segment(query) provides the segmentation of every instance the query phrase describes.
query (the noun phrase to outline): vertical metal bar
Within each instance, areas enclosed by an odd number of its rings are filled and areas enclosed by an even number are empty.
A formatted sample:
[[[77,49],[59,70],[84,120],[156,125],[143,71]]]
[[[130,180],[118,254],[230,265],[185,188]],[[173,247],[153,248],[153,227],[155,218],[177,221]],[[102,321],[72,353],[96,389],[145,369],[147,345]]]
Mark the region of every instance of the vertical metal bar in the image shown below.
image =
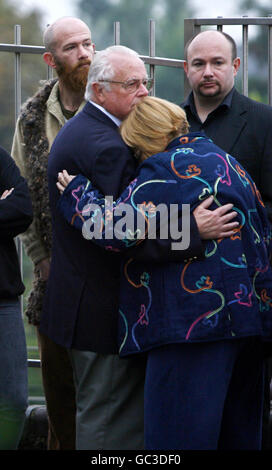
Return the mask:
[[[52,67],[48,66],[47,67],[47,80],[53,79],[53,72],[54,74]]]
[[[15,120],[17,121],[18,116],[20,111],[21,103],[21,54],[19,53],[15,53]],[[21,26],[19,25],[15,25],[14,30],[14,42],[17,46],[21,44]]]
[[[120,45],[120,22],[114,22],[114,44],[116,45]]]
[[[20,112],[21,104],[21,53],[15,53],[15,84],[14,82],[15,90],[15,123],[17,120]],[[22,244],[20,238],[16,236],[16,243],[18,255],[21,275],[23,279],[23,257]],[[21,25],[15,25],[14,30],[14,42],[17,46],[21,44]],[[20,299],[21,308],[21,312],[23,315],[23,295]]]
[[[195,24],[195,20],[193,19],[185,19],[184,22],[184,48],[187,43],[192,37],[200,32],[201,32],[201,26]],[[184,99],[187,97],[191,90],[188,80],[185,73],[184,74]]]
[[[54,72],[52,67],[48,66],[47,67],[47,80],[53,79],[54,75]],[[45,26],[48,27],[50,26],[50,23],[49,23]]]
[[[272,105],[272,25],[269,25],[268,28],[268,63],[269,61],[268,68],[269,66],[268,73],[268,92],[269,104]]]
[[[222,33],[223,29],[223,25],[217,25],[217,31],[221,31]],[[221,19],[223,18],[223,16],[219,16],[216,18]]]
[[[242,29],[243,39],[243,56],[242,83],[242,93],[246,96],[248,96],[248,25],[243,25]]]
[[[193,19],[185,19],[184,22],[184,47],[188,41],[195,35],[199,33],[201,30],[201,26],[195,24],[195,20]]]
[[[149,25],[149,56],[151,57],[155,57],[155,21],[151,19]],[[149,70],[150,77],[154,79],[154,85],[150,93],[153,96],[155,96],[155,65],[150,64],[149,69],[150,67],[150,72]]]

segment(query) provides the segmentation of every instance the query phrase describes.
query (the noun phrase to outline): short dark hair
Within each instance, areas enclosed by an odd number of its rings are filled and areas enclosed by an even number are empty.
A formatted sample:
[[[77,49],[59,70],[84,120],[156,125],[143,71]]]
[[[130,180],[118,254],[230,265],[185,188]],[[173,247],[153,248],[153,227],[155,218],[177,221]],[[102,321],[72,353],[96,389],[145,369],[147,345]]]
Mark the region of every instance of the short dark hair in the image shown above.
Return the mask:
[[[218,31],[217,29],[217,32],[223,35],[231,45],[232,56],[232,60],[234,60],[237,56],[237,47],[236,43],[232,37],[228,34],[222,31]],[[186,43],[186,44],[184,48],[184,57],[187,62],[187,59],[188,49],[193,40],[200,34],[203,32],[201,32],[196,34]]]

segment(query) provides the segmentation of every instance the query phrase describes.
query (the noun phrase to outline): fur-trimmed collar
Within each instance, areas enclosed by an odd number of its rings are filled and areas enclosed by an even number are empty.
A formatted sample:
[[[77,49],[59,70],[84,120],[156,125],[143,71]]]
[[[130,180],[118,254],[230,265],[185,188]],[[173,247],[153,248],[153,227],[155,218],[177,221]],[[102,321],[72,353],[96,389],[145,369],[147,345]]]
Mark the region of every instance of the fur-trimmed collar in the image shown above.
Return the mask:
[[[49,199],[47,177],[47,170],[49,147],[49,143],[45,131],[45,118],[47,103],[48,99],[57,80],[55,79],[44,83],[34,96],[27,100],[22,109],[20,117],[25,147],[27,174],[29,175],[28,184],[32,200],[34,216],[34,221],[39,238],[42,243],[49,259],[51,254],[52,237],[51,216],[49,206]],[[25,312],[31,324],[38,325],[40,321],[40,316],[42,309],[42,302],[45,289],[45,283],[39,277],[37,270],[35,268],[33,287],[28,299],[28,305]]]

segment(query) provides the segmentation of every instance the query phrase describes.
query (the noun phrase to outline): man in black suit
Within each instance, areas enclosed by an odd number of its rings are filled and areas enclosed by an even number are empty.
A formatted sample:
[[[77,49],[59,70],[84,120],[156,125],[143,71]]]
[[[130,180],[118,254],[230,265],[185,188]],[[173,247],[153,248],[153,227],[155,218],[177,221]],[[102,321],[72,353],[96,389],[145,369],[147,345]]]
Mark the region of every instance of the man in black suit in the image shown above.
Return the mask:
[[[217,145],[236,158],[252,177],[260,192],[267,209],[269,218],[272,222],[272,187],[271,183],[272,169],[272,107],[255,101],[244,96],[235,89],[234,83],[240,64],[240,60],[237,56],[237,47],[232,37],[222,32],[209,30],[201,32],[188,41],[185,47],[185,58],[184,69],[192,90],[190,94],[182,106],[186,112],[191,131],[203,130]],[[270,377],[267,381],[264,417],[264,448],[270,445],[269,438],[270,386]]]
[[[184,68],[192,91],[182,106],[185,110],[190,124],[190,131],[203,130],[215,143],[237,159],[253,178],[261,194],[266,206],[271,220],[272,220],[272,187],[271,183],[272,165],[272,107],[252,100],[242,95],[236,90],[234,85],[235,77],[239,69],[240,63],[235,42],[230,36],[222,32],[213,30],[201,32],[188,42],[185,48],[185,59]]]
[[[59,194],[56,184],[58,173],[65,169],[71,174],[81,173],[89,178],[103,193],[116,199],[135,175],[136,161],[130,150],[124,143],[118,131],[119,124],[128,115],[135,103],[147,95],[153,81],[148,79],[144,63],[135,52],[122,46],[114,46],[96,54],[92,62],[85,96],[87,103],[81,112],[67,122],[57,135],[50,153],[48,167],[48,179],[53,231],[52,259],[46,297],[40,330],[55,342],[69,349],[73,368],[77,393],[77,449],[85,450],[96,449],[143,449],[143,389],[145,370],[143,361],[134,359],[119,359],[117,343],[117,322],[118,314],[120,256],[116,253],[105,251],[83,238],[82,234],[66,223],[57,209]],[[197,255],[202,252],[201,238],[218,237],[223,229],[223,237],[234,227],[235,222],[230,222],[233,213],[223,215],[229,207],[209,212],[206,201],[192,219],[191,244],[185,256]],[[146,255],[150,257],[153,250],[149,248]],[[158,257],[163,255],[158,248]]]

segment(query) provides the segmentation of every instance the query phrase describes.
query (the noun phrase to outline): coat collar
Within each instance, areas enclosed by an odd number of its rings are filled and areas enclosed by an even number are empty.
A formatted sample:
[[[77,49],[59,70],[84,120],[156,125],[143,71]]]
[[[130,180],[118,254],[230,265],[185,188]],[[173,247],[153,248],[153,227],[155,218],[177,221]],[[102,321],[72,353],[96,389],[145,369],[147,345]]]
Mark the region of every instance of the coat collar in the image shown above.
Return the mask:
[[[247,111],[246,100],[244,96],[237,92],[235,89],[232,98],[231,107],[224,120],[224,124],[219,127],[218,128],[216,139],[220,143],[220,147],[224,149],[227,153],[231,154],[234,147],[241,133],[247,125]]]
[[[216,134],[212,137],[215,142],[220,142],[220,147],[224,149],[226,152],[231,154],[234,147],[241,133],[247,125],[247,98],[242,95],[234,88],[220,105],[225,107],[226,111],[222,120],[222,125],[218,124],[216,130]],[[186,111],[189,107],[193,113],[194,105],[192,92],[182,106]],[[218,122],[220,123],[221,119],[219,116]]]
[[[120,127],[122,121],[115,116],[110,113],[104,108],[96,103],[92,101],[90,101],[91,104],[102,111],[105,114],[112,119],[113,122],[119,127]]]
[[[192,132],[187,134],[178,137],[172,140],[168,145],[166,149],[166,151],[171,149],[175,147],[187,145],[201,139],[202,140],[208,141],[212,142],[212,140],[207,137],[204,132]]]
[[[88,101],[84,107],[83,112],[87,113],[90,117],[94,118],[110,126],[115,129],[118,128],[117,124],[107,115],[103,112],[97,107],[92,104],[92,103]]]
[[[198,115],[197,114],[194,98],[193,92],[191,90],[191,92],[187,98],[182,105],[182,107],[186,110],[190,109],[192,114]],[[222,102],[219,104],[218,108],[229,108],[231,107],[233,95],[235,91],[235,88],[233,87],[230,92],[226,95]]]
[[[49,96],[46,104],[48,112],[52,114],[59,122],[62,127],[65,124],[66,120],[63,114],[61,107],[59,96],[59,81],[57,80],[54,85],[53,84],[52,90]],[[83,100],[75,114],[78,114],[83,108],[87,101]]]

